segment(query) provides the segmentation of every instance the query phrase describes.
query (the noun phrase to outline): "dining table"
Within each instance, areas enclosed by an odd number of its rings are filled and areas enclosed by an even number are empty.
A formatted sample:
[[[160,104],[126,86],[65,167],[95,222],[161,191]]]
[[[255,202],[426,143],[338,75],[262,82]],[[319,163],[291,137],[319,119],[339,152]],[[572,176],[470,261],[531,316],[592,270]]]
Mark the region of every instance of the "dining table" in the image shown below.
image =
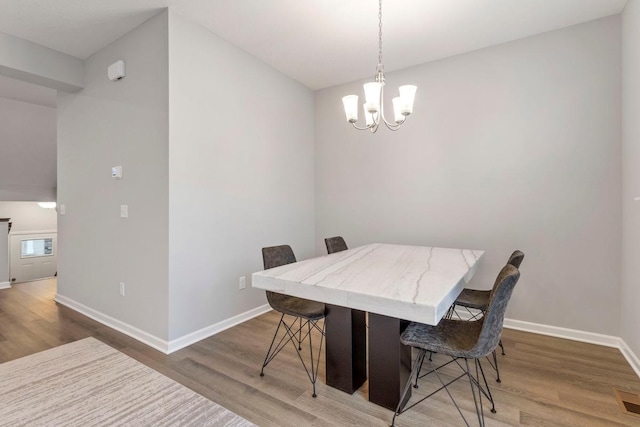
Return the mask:
[[[388,409],[396,410],[411,369],[411,348],[400,343],[400,336],[410,321],[432,325],[437,325],[475,273],[484,254],[482,250],[374,243],[331,254],[312,258],[254,273],[252,277],[252,287],[325,303],[327,308],[325,322],[326,348],[326,384],[351,394],[361,387],[367,378],[367,355],[368,363],[369,400]],[[401,406],[410,398],[409,394]]]

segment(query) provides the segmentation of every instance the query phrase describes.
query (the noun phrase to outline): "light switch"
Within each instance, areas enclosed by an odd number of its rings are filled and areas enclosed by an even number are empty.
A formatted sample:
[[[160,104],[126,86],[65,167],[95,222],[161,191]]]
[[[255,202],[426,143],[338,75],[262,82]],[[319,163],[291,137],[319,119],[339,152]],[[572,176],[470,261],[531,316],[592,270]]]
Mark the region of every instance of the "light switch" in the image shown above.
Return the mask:
[[[60,215],[65,215],[66,213],[66,206],[64,204],[60,204],[58,207],[58,211]]]
[[[122,179],[122,166],[114,166],[116,167],[112,167],[111,176],[116,179]]]
[[[121,218],[128,218],[128,205],[121,205],[120,208],[120,214]]]

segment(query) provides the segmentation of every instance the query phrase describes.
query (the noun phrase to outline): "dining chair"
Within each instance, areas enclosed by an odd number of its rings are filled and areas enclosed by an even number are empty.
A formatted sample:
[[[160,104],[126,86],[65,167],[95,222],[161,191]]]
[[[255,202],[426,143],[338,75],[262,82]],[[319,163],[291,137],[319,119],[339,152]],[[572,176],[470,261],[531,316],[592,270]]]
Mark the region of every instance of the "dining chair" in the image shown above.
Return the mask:
[[[327,249],[327,253],[330,254],[347,250],[348,248],[344,239],[340,236],[334,236],[336,237],[325,238],[325,244]]]
[[[475,320],[483,316],[489,302],[492,290],[481,290],[464,288],[447,313],[447,317],[451,318],[455,313],[460,320],[461,316],[457,313],[456,308],[461,307],[465,309],[470,317],[466,320]],[[508,259],[507,263],[514,266],[519,269],[524,257],[524,253],[519,250],[515,250]],[[496,381],[500,383],[501,381],[496,353],[494,352],[492,356],[493,360],[492,366],[496,372],[497,377]],[[501,339],[498,345],[500,346],[502,355],[505,355],[504,347]]]
[[[312,397],[316,397],[316,384],[319,363],[324,337],[324,322],[321,327],[317,324],[320,320],[325,318],[326,311],[325,304],[318,302],[269,291],[265,291],[269,305],[276,311],[282,314],[270,346],[262,366],[260,376],[264,376],[264,369],[273,359],[288,343],[292,344],[312,384],[313,390]],[[262,248],[263,262],[265,270],[297,262],[294,253],[290,246],[285,245]],[[318,330],[321,335],[315,363],[312,341],[312,330]],[[302,354],[302,343],[308,339],[309,346],[310,370]],[[276,340],[281,329],[284,333],[276,345]]]
[[[393,427],[398,416],[440,391],[444,389],[467,425],[469,424],[448,388],[450,384],[464,377],[468,378],[480,427],[484,427],[483,395],[491,404],[491,412],[496,413],[495,404],[481,364],[481,359],[492,353],[497,346],[500,339],[506,308],[520,275],[519,269],[508,263],[500,272],[497,278],[483,317],[477,320],[469,321],[444,318],[435,326],[412,322],[401,335],[401,343],[417,349],[418,354],[392,420]],[[419,379],[421,367],[427,353],[437,353],[451,357],[451,361],[438,367],[430,359],[431,370],[427,374],[434,373],[441,385],[439,389],[423,397],[416,402],[403,407],[403,402],[414,380]],[[463,373],[447,383],[438,370],[451,363],[457,364]],[[474,368],[470,368],[470,361]]]

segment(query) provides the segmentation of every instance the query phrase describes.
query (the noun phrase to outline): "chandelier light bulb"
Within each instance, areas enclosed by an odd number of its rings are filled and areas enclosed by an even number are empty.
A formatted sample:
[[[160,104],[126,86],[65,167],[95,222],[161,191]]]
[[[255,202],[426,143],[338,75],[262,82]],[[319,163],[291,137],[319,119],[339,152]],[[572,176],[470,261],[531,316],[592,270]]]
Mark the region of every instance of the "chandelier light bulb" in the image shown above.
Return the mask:
[[[370,113],[376,113],[380,111],[381,84],[377,82],[371,82],[364,84],[364,88],[366,101],[366,110]]]
[[[347,121],[350,123],[355,123],[358,118],[358,95],[349,95],[342,98],[344,109],[346,116]]]
[[[415,85],[405,85],[399,87],[399,91],[401,102],[402,100],[401,107],[401,112],[404,116],[408,116],[413,112],[413,108],[415,97],[415,95],[417,88]]]
[[[396,97],[391,101],[393,102],[394,114],[395,123],[400,124],[404,121],[407,114],[404,114],[404,109],[403,108],[404,106],[403,101],[400,97]]]
[[[367,110],[366,102],[363,106],[364,115],[366,123],[366,126],[369,127],[371,126],[377,121],[378,113],[369,113]]]

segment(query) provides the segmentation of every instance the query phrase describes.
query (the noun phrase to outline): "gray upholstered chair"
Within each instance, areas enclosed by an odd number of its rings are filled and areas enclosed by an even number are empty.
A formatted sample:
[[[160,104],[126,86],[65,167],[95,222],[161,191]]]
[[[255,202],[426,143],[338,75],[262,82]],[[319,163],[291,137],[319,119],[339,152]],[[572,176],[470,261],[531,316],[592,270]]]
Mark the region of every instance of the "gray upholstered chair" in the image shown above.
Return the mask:
[[[463,377],[468,378],[473,396],[476,412],[480,426],[484,426],[484,416],[482,400],[484,395],[492,404],[491,412],[495,413],[495,405],[481,363],[481,359],[492,353],[497,346],[500,339],[506,308],[520,275],[519,269],[508,263],[501,271],[497,278],[484,315],[480,320],[466,321],[443,318],[437,326],[433,326],[412,322],[402,334],[400,340],[402,344],[411,346],[419,350],[418,354],[392,421],[392,427],[397,416],[418,404],[438,391],[445,389],[467,426],[469,424],[446,386]],[[420,369],[427,353],[437,353],[452,357],[451,363],[456,363],[464,372],[447,384],[438,371],[442,366],[436,367],[433,361],[429,360],[431,367],[430,373],[434,373],[442,385],[438,390],[409,405],[401,407],[414,379],[420,375]],[[470,360],[475,365],[475,369],[470,369]]]
[[[458,306],[470,309],[474,309],[478,311],[477,313],[470,312],[472,319],[474,319],[481,316],[486,309],[490,298],[491,290],[481,290],[466,288],[465,287],[454,303],[454,306]],[[524,257],[524,253],[516,249],[511,255],[507,263],[514,266],[519,269]]]
[[[318,326],[318,321],[324,318],[326,313],[325,304],[318,302],[286,295],[270,291],[266,291],[267,300],[271,307],[282,314],[270,346],[262,366],[260,376],[264,376],[264,369],[283,348],[290,342],[295,349],[312,384],[313,390],[313,397],[317,397],[315,385],[317,378],[319,361],[324,337],[324,324]],[[269,269],[296,262],[295,256],[290,246],[285,245],[262,248],[264,269]],[[322,333],[315,362],[312,341],[312,333],[314,329]],[[302,354],[302,343],[308,339],[309,346],[310,370],[307,365]],[[276,339],[281,328],[284,333],[276,345]]]
[[[466,320],[476,320],[482,316],[488,305],[492,290],[481,290],[464,288],[451,307],[447,317],[451,318],[453,314],[457,314],[456,309],[458,307],[464,308],[468,313],[470,318]],[[515,250],[509,258],[507,263],[514,266],[519,269],[524,257],[524,253],[519,250]],[[501,383],[497,357],[494,351],[492,367],[495,369],[497,377],[496,381]],[[499,344],[503,356],[505,355],[504,346],[500,339]]]
[[[347,250],[348,248],[344,239],[340,236],[334,236],[336,237],[325,238],[325,244],[327,249],[327,253],[330,254]]]

